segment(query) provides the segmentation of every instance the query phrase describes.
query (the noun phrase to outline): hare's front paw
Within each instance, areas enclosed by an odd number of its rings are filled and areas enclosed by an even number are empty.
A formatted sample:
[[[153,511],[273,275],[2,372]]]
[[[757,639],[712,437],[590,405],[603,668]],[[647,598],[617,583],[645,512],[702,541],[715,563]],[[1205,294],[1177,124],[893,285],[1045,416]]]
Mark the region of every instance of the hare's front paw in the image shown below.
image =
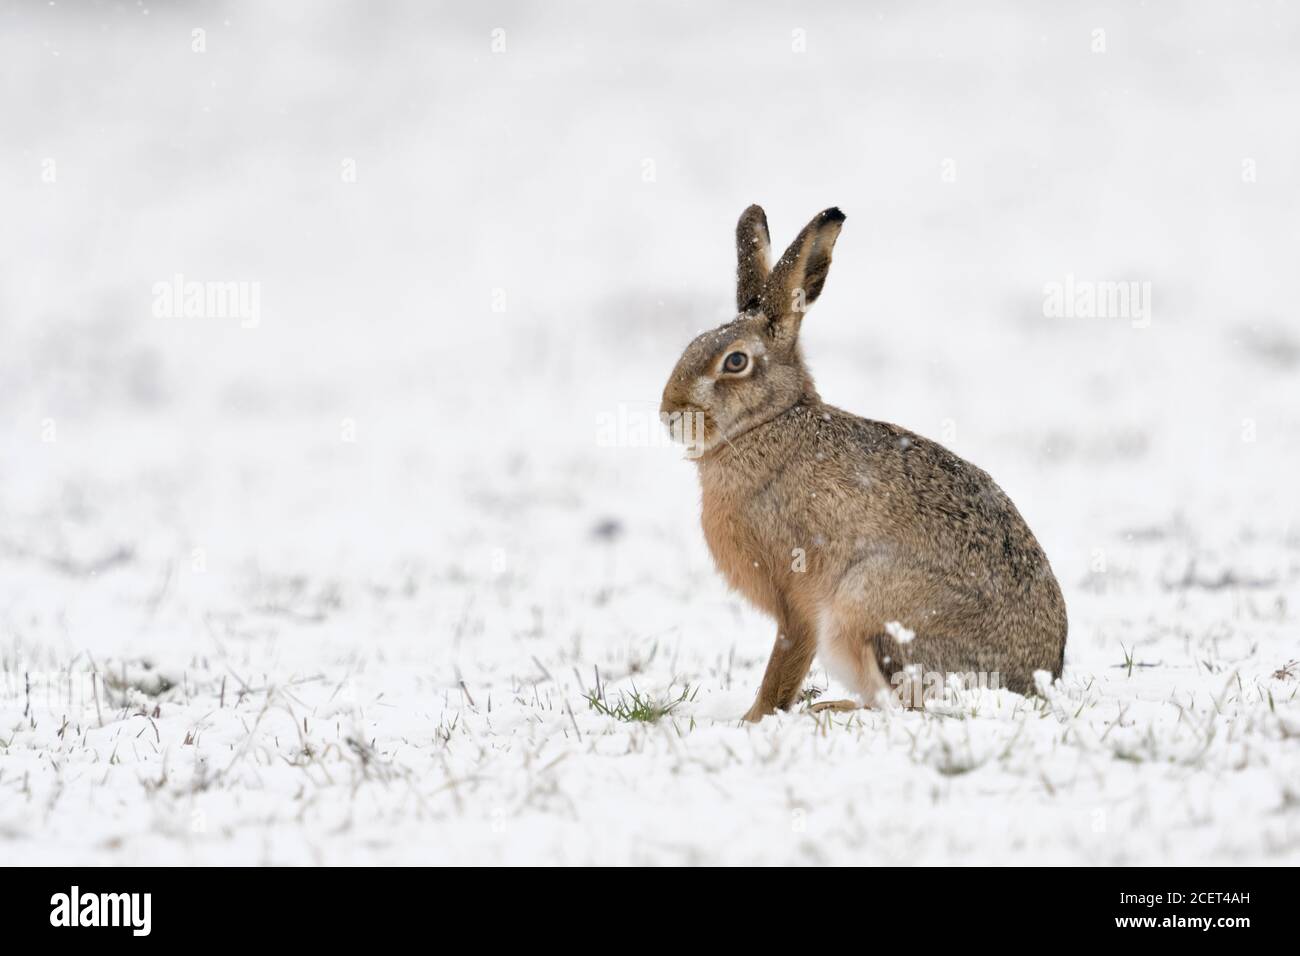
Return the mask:
[[[743,719],[747,722],[759,722],[766,716],[775,713],[775,708],[758,699],[745,714]]]

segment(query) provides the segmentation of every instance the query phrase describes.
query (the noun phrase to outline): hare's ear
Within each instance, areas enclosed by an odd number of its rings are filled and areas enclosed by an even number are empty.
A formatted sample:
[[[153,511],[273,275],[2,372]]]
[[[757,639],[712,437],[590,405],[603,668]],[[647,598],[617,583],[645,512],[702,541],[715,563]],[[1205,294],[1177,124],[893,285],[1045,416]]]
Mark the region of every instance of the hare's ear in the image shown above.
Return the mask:
[[[740,313],[760,307],[763,290],[770,274],[770,241],[766,217],[762,207],[752,204],[742,214],[737,224],[736,239],[738,263],[737,270],[737,308]]]
[[[820,295],[830,267],[832,251],[846,216],[837,208],[833,207],[818,214],[799,234],[777,263],[764,286],[760,306],[771,322],[774,336],[780,338],[797,336],[802,315]]]

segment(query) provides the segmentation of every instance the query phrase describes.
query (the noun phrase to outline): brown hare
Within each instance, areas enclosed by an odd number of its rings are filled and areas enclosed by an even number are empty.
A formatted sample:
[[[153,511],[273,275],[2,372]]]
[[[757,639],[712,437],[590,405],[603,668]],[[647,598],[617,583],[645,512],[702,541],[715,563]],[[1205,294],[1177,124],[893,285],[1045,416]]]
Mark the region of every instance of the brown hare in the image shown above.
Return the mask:
[[[760,689],[746,718],[753,721],[797,703],[814,655],[860,699],[817,704],[814,709],[885,705],[954,674],[973,675],[1020,693],[1032,692],[1035,671],[1061,674],[1067,630],[1065,603],[1047,558],[1012,502],[986,473],[935,443],[895,425],[862,419],[821,401],[797,341],[804,312],[821,294],[844,216],[836,207],[820,213],[803,229],[775,266],[770,266],[768,227],[763,209],[751,205],[738,220],[737,318],[689,343],[664,389],[661,411],[670,424],[691,415],[702,424],[697,462],[702,488],[702,525],[711,554],[730,585],[777,620],[777,635]]]

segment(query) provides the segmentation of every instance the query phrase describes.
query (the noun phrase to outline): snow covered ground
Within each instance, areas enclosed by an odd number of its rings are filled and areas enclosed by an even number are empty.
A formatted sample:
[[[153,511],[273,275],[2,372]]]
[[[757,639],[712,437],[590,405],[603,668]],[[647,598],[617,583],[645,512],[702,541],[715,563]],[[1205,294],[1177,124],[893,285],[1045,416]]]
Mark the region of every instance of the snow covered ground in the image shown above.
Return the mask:
[[[0,863],[1300,863],[1300,327],[1292,291],[1300,202],[1300,130],[1293,122],[1300,10],[1280,3],[1042,9],[898,3],[826,7],[487,3],[441,9],[226,3],[183,8],[10,4],[0,10],[0,262]],[[774,630],[721,583],[701,540],[694,467],[663,442],[653,415],[666,376],[692,333],[730,317],[734,218],[753,201],[766,205],[776,245],[833,203],[849,215],[825,293],[805,322],[805,350],[827,401],[934,437],[994,474],[1050,554],[1070,610],[1066,675],[1043,699],[974,692],[929,713],[785,714],[743,726]],[[1150,282],[1150,316],[1050,316],[1044,290],[1069,281]],[[257,314],[156,315],[156,285],[186,281],[256,283]],[[602,712],[634,692],[677,705],[658,722],[628,722]]]

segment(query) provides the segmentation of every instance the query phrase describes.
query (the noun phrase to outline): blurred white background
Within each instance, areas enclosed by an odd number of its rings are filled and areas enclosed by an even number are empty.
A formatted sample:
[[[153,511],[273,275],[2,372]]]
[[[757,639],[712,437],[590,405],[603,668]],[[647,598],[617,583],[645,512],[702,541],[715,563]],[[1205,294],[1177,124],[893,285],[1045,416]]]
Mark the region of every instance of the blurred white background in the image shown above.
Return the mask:
[[[572,416],[584,425],[615,384],[626,399],[653,399],[686,336],[727,316],[732,284],[731,225],[748,202],[764,203],[780,245],[817,209],[839,204],[849,215],[828,298],[807,328],[808,349],[831,401],[932,434],[953,418],[960,446],[1009,431],[1142,432],[1150,453],[1218,469],[1241,455],[1240,418],[1260,419],[1262,436],[1282,438],[1274,380],[1297,362],[1297,327],[1282,286],[1294,266],[1299,129],[1286,121],[1295,94],[1297,13],[1289,4],[1187,5],[1176,13],[1130,3],[1038,11],[997,4],[779,6],[696,9],[690,4],[404,5],[198,3],[185,5],[7,3],[3,12],[3,308],[7,424],[19,429],[50,416],[70,427],[120,413],[142,423],[183,408],[215,426],[241,416],[287,425],[293,415],[397,421],[420,395],[439,399],[417,425],[435,441],[449,416],[490,416],[499,442],[518,424]],[[1153,328],[1138,332],[1122,321],[1046,320],[1042,287],[1067,276],[1152,283]],[[262,320],[256,331],[223,320],[152,319],[153,284],[180,273],[193,280],[259,282]],[[1261,363],[1247,395],[1228,390],[1222,365],[1243,349]]]

